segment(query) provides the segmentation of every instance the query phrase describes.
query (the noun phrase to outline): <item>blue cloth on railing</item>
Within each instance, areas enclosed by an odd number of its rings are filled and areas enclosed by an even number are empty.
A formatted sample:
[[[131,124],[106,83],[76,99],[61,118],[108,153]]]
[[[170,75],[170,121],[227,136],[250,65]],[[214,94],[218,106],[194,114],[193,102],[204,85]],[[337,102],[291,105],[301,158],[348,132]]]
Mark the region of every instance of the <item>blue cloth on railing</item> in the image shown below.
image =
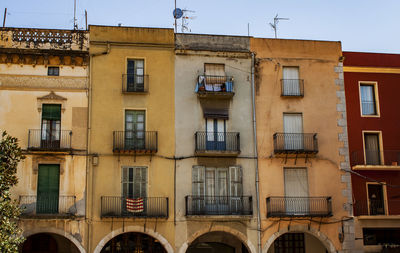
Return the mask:
[[[231,81],[227,81],[226,83],[225,81],[226,92],[233,92],[233,83]]]
[[[195,92],[197,93],[199,89],[199,87],[202,85],[199,83],[197,83],[195,87]]]

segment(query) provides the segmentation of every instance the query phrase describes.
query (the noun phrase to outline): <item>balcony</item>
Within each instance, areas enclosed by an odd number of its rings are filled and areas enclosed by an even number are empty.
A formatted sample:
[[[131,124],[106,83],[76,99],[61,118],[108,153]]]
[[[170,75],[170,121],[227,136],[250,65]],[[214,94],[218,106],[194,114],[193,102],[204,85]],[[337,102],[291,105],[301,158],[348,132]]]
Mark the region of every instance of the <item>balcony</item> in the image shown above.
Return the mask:
[[[387,207],[384,200],[376,199],[365,199],[361,200],[357,200],[353,203],[354,213],[355,216],[369,216],[390,215],[400,215],[400,199],[388,199],[387,202]]]
[[[267,217],[327,217],[332,216],[332,202],[331,197],[267,197],[266,201],[267,207]]]
[[[147,75],[124,74],[123,74],[122,77],[122,92],[125,94],[145,94],[148,92],[149,86],[149,76]]]
[[[274,154],[314,154],[318,153],[318,148],[317,133],[276,133],[273,135],[274,145]]]
[[[142,154],[151,153],[156,153],[158,144],[157,135],[157,131],[113,131],[113,152],[118,153],[144,153]]]
[[[205,156],[209,155],[220,156],[237,156],[240,152],[240,134],[237,132],[195,132],[195,152],[197,155],[201,155]]]
[[[186,216],[195,215],[253,215],[252,204],[252,196],[240,196],[236,197],[232,196],[185,196],[186,208]]]
[[[77,211],[76,202],[76,196],[72,196],[44,195],[45,196],[39,195],[23,195],[19,197],[19,204],[22,210],[21,217],[44,217],[64,218],[76,215]]]
[[[231,99],[234,95],[234,86],[233,77],[229,76],[219,76],[203,75],[199,75],[196,85],[195,90],[199,98],[225,99]]]
[[[367,150],[363,151],[353,151],[351,154],[351,166],[363,166],[367,165],[378,166],[400,166],[400,151],[398,150]]]
[[[164,197],[155,197],[129,198],[117,196],[101,196],[101,217],[105,218],[112,217],[121,218],[138,217],[149,218],[147,217],[162,218],[168,218],[168,211],[169,207],[168,198]]]
[[[61,152],[66,152],[71,150],[71,143],[72,131],[68,130],[53,131],[49,131],[37,129],[30,129],[28,132],[28,150],[33,151],[38,151]]]
[[[303,97],[304,95],[304,80],[300,79],[281,79],[281,96],[284,97]]]

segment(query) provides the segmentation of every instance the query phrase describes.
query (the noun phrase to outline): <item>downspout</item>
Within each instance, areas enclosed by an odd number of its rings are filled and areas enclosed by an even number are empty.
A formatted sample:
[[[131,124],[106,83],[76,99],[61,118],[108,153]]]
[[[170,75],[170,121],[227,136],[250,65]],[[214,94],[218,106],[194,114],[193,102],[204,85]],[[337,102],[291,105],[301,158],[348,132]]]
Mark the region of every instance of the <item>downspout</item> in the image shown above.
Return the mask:
[[[257,214],[257,226],[258,248],[258,252],[260,253],[262,252],[261,241],[261,221],[260,206],[259,185],[259,179],[258,158],[257,140],[256,123],[256,116],[255,95],[255,57],[253,51],[251,54],[252,59],[251,60],[251,77],[252,99],[252,103],[253,125],[253,138],[255,158],[255,178],[256,192]]]
[[[85,188],[86,194],[86,219],[88,220],[87,224],[88,228],[87,233],[87,252],[92,252],[91,248],[90,237],[91,233],[90,232],[92,222],[93,212],[93,202],[92,204],[93,196],[93,173],[91,164],[92,160],[88,157],[91,157],[90,143],[91,139],[91,128],[92,94],[92,81],[93,57],[101,55],[105,55],[110,53],[111,47],[110,43],[107,43],[107,50],[103,52],[94,54],[89,54],[89,77],[88,98],[88,102],[87,125],[86,156],[86,184]]]

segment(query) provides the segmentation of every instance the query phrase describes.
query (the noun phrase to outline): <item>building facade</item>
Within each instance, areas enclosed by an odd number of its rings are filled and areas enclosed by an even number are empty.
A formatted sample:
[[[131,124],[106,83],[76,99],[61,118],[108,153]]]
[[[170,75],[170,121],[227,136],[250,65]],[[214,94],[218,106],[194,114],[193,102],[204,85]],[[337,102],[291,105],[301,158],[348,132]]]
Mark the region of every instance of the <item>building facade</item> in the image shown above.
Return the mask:
[[[348,156],[346,114],[340,42],[330,42],[274,39],[251,38],[251,49],[255,54],[255,78],[257,133],[262,244],[262,252],[268,253],[277,252],[353,252],[354,235],[351,204],[351,185],[349,173],[342,170],[349,169]]]
[[[19,223],[26,240],[21,247],[22,252],[83,252],[87,239],[87,228],[85,220],[86,164],[87,103],[88,73],[88,33],[84,31],[14,28],[2,28],[0,34],[0,129],[5,130],[11,135],[17,137],[27,159],[19,164],[17,171],[19,183],[12,191],[12,195],[19,203],[22,208],[22,214]]]
[[[176,226],[175,243],[177,252],[257,252],[257,215],[255,187],[256,180],[252,101],[251,86],[251,56],[248,37],[184,34],[176,34],[175,67],[175,105],[176,187]]]
[[[90,36],[91,82],[89,91],[90,97],[89,153],[88,210],[89,233],[90,237],[87,252],[103,253],[124,250],[131,252],[175,252],[174,239],[174,162],[173,158],[175,150],[174,113],[174,35],[173,29],[163,29],[99,26],[89,26]]]
[[[350,156],[352,175],[354,216],[356,217],[356,246],[358,250],[366,252],[398,252],[400,243],[400,185],[400,136],[399,129],[400,123],[399,102],[396,93],[400,88],[400,55],[371,53],[343,52],[344,58],[344,72],[346,96]]]

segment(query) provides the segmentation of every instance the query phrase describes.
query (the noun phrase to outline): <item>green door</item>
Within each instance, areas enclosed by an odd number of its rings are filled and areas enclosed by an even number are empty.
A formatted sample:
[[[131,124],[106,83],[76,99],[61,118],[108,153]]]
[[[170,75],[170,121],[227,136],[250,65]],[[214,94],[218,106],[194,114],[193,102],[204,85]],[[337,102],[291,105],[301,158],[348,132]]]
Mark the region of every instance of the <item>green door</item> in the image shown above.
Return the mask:
[[[53,214],[58,213],[59,195],[59,171],[60,173],[59,165],[47,164],[39,165],[38,179],[37,198],[37,207],[36,212],[43,214]]]
[[[141,150],[145,149],[145,111],[139,110],[126,110],[125,113],[125,149],[131,150]]]

